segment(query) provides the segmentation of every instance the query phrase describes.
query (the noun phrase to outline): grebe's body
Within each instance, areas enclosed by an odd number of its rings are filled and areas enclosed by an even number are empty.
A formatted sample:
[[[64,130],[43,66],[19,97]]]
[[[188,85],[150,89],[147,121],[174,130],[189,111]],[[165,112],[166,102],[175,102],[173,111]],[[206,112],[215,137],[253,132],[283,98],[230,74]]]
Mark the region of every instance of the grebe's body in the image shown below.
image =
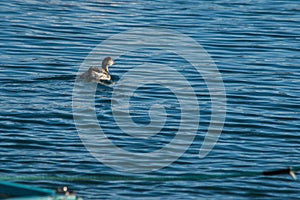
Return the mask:
[[[101,68],[95,67],[91,67],[84,73],[80,75],[81,80],[82,79],[85,79],[86,81],[95,82],[99,82],[105,80],[111,80],[111,77],[108,68],[109,67],[114,64],[114,62],[111,57],[107,57],[103,60],[102,65],[102,67]]]

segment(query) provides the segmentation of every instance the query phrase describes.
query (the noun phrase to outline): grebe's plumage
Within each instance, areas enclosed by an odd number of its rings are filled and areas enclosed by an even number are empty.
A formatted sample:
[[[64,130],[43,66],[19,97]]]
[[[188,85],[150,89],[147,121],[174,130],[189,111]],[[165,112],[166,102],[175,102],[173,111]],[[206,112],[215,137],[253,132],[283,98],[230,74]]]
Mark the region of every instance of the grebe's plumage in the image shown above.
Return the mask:
[[[107,57],[103,60],[102,65],[102,67],[101,68],[95,67],[90,67],[89,70],[82,74],[80,76],[81,79],[85,79],[86,81],[95,82],[99,82],[105,80],[111,80],[111,77],[108,68],[109,67],[114,64],[114,62],[111,57]]]

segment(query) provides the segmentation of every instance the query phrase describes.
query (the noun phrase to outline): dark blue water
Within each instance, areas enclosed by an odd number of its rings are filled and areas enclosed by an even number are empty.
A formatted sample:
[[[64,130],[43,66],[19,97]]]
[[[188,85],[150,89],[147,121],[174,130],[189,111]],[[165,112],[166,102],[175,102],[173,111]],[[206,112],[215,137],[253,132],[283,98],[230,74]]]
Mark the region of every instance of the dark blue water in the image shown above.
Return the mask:
[[[300,141],[300,56],[300,12],[299,2],[295,0],[283,1],[234,1],[230,0],[204,1],[122,1],[117,3],[109,1],[62,1],[58,0],[40,1],[13,1],[1,2],[0,65],[0,141],[1,152],[0,174],[25,183],[50,188],[62,185],[67,185],[78,192],[84,199],[131,199],[135,198],[150,199],[158,198],[175,199],[254,199],[294,199],[299,198],[300,185],[287,176],[266,177],[258,176],[243,177],[248,172],[259,172],[264,170],[289,166],[299,166]],[[185,61],[173,54],[166,54],[162,56],[150,55],[144,50],[120,57],[111,71],[115,84],[119,81],[124,73],[138,64],[150,62],[178,67],[181,74],[186,76],[198,95],[201,122],[193,143],[183,156],[169,166],[154,172],[139,174],[139,180],[113,180],[112,176],[131,176],[131,174],[112,169],[103,164],[90,154],[81,141],[74,124],[72,106],[72,94],[76,76],[82,62],[97,45],[109,37],[135,27],[152,27],[165,28],[179,32],[194,39],[204,47],[217,65],[223,79],[227,97],[226,118],[224,128],[217,144],[207,157],[199,160],[198,152],[208,127],[211,113],[211,103],[204,80],[193,78],[194,69]],[[170,141],[179,125],[180,115],[179,102],[169,89],[160,87],[156,84],[141,86],[131,98],[132,105],[130,107],[132,119],[142,126],[149,124],[151,120],[148,113],[150,104],[165,104],[168,117],[167,123],[161,133],[147,141],[143,139],[132,139],[115,126],[110,107],[114,84],[109,85],[98,85],[95,100],[97,117],[108,132],[108,136],[121,148],[135,152],[152,152]],[[176,181],[163,181],[166,176],[181,176],[186,174],[211,175],[209,179],[200,178],[196,180],[186,178]],[[78,176],[82,177],[81,181],[67,182],[64,177]],[[161,180],[142,180],[149,176],[161,177]],[[236,177],[225,176],[235,172],[241,175]],[[20,177],[32,177],[22,181]]]

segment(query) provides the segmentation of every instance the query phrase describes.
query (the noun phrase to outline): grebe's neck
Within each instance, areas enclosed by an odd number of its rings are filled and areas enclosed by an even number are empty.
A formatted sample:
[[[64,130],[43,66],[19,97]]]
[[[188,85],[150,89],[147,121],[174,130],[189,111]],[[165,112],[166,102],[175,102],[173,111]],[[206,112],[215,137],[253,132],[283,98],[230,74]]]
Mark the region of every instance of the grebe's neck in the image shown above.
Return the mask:
[[[108,66],[109,67],[108,65],[104,65],[106,66],[102,66],[102,70],[103,69],[107,72],[109,72]]]

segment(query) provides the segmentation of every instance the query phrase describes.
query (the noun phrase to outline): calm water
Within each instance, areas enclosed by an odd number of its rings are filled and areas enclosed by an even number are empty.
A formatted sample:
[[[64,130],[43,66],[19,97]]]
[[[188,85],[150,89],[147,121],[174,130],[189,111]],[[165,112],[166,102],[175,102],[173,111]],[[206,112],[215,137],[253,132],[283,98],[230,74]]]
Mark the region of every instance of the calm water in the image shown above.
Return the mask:
[[[150,199],[156,198],[177,199],[253,199],[281,199],[286,198],[295,199],[300,196],[300,185],[287,176],[265,177],[259,176],[243,177],[245,173],[289,166],[299,166],[300,140],[300,34],[300,6],[297,0],[278,0],[270,2],[262,0],[246,1],[219,0],[215,1],[122,1],[117,3],[109,1],[61,1],[57,0],[41,1],[19,1],[14,0],[0,3],[1,14],[0,77],[0,141],[1,152],[0,174],[18,179],[24,176],[33,178],[22,182],[48,188],[54,188],[60,185],[68,185],[86,199],[131,199],[135,198]],[[81,64],[88,54],[101,42],[113,35],[132,28],[150,26],[171,29],[193,38],[207,50],[217,65],[223,77],[227,98],[227,113],[225,125],[221,137],[212,152],[205,159],[198,159],[197,154],[209,125],[211,104],[207,89],[203,80],[193,79],[193,69],[182,59],[173,54],[152,55],[146,50],[133,52],[119,58],[111,72],[116,84],[127,70],[142,63],[150,62],[178,67],[182,75],[186,76],[199,96],[200,124],[195,141],[181,158],[169,166],[158,171],[139,175],[139,180],[131,181],[125,179],[114,181],[110,176],[131,176],[131,174],[114,170],[102,164],[88,152],[79,137],[73,120],[72,105],[72,95],[75,78]],[[148,110],[152,103],[166,104],[166,112],[171,115],[162,134],[149,141],[132,139],[127,135],[122,134],[113,122],[110,99],[115,85],[106,85],[98,85],[95,99],[97,118],[105,127],[109,136],[118,145],[129,151],[140,152],[150,152],[165,144],[173,138],[179,125],[180,115],[179,103],[170,90],[154,84],[141,87],[131,99],[131,108],[133,120],[138,123],[149,123]],[[186,174],[211,175],[213,178],[193,180],[186,178],[176,181],[163,181],[166,176],[181,176]],[[82,177],[82,181],[68,182],[63,179],[75,175]],[[217,176],[229,174],[234,172],[242,176],[218,178]],[[142,180],[150,176],[161,177],[163,180]],[[47,180],[49,176],[56,176],[61,178]]]

